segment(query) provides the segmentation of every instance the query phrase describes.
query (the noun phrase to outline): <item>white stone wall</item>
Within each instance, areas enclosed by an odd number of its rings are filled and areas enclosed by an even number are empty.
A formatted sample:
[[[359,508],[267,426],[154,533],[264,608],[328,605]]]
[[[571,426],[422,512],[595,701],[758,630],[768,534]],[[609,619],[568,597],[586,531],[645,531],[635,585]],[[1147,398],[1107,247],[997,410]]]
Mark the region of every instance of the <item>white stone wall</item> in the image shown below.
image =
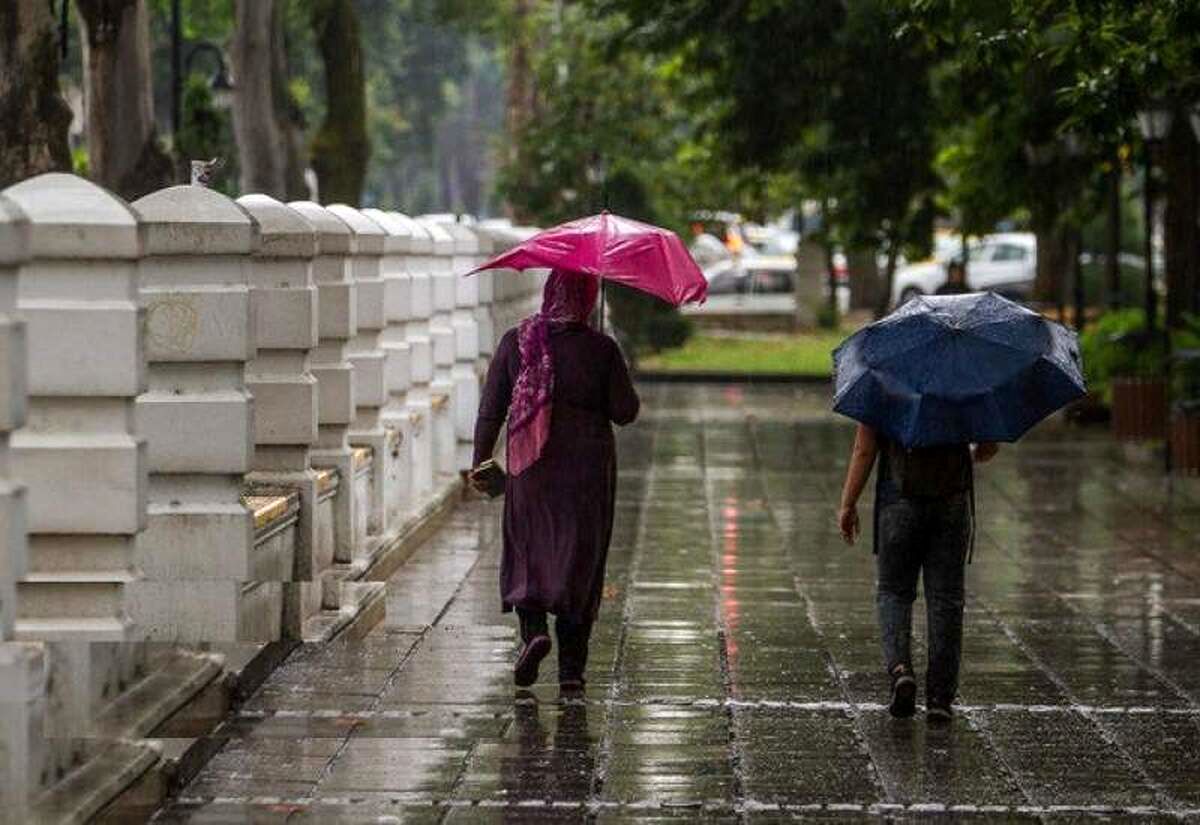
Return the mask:
[[[19,183],[0,196],[0,810],[28,822],[72,787],[71,777],[134,770],[159,758],[151,746],[139,744],[186,702],[283,638],[326,639],[362,616],[378,616],[382,587],[363,580],[439,502],[449,502],[470,455],[481,376],[500,334],[537,306],[540,275],[506,272],[463,278],[466,271],[522,236],[520,231],[341,205],[287,204],[253,193],[235,201],[201,187],[170,187],[129,204],[79,177],[54,173]],[[108,798],[85,795],[93,814]]]

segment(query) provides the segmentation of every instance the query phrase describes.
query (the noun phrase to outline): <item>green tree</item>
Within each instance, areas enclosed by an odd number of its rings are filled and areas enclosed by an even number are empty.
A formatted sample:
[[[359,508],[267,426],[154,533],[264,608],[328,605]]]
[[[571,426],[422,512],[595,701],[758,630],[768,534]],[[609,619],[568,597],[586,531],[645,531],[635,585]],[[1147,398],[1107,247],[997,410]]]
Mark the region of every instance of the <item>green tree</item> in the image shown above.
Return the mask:
[[[932,59],[924,38],[896,32],[903,21],[892,2],[869,0],[848,4],[835,0],[764,0],[750,4],[730,4],[721,0],[594,0],[598,9],[624,12],[632,24],[621,40],[632,49],[648,48],[675,56],[699,81],[698,95],[714,113],[709,123],[728,163],[743,173],[783,173],[797,176],[806,197],[828,204],[823,233],[827,245],[840,240],[852,246],[883,249],[889,256],[877,309],[883,312],[898,255],[905,247],[929,247],[935,179],[932,174],[933,128],[929,73]]]

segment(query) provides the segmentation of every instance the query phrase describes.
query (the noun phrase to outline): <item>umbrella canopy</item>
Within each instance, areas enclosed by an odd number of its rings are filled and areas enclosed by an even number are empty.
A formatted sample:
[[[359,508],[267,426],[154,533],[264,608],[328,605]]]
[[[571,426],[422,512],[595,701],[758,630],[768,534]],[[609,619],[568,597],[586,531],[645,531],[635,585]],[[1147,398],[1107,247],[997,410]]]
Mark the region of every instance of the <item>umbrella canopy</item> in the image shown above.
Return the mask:
[[[652,294],[676,306],[691,302],[703,302],[707,294],[707,282],[698,266],[676,234],[665,229],[604,212],[600,214],[565,223],[542,232],[473,270],[470,274],[486,269],[503,268],[520,269],[539,268],[557,268],[594,275]]]
[[[1015,441],[1036,423],[1086,393],[1076,334],[1034,312],[993,293],[973,294],[915,298],[891,315],[859,331],[834,351],[835,379],[834,410],[870,426],[907,447],[970,443]]]

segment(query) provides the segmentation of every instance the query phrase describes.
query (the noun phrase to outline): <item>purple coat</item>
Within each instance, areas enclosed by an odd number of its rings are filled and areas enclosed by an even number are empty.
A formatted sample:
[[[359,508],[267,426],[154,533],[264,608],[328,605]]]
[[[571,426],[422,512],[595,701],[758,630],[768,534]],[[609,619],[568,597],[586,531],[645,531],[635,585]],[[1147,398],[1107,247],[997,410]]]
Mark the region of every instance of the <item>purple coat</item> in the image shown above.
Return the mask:
[[[507,478],[503,523],[504,544],[500,577],[501,594],[505,612],[517,607],[544,611],[580,622],[594,619],[602,594],[606,559],[612,532],[617,471],[612,422],[624,426],[635,419],[641,406],[620,350],[612,339],[582,324],[553,324],[550,345],[554,367],[554,389],[550,435],[540,459],[519,476]],[[506,418],[520,366],[517,332],[514,328],[504,335],[492,360],[483,392],[475,433],[475,466],[492,456]]]

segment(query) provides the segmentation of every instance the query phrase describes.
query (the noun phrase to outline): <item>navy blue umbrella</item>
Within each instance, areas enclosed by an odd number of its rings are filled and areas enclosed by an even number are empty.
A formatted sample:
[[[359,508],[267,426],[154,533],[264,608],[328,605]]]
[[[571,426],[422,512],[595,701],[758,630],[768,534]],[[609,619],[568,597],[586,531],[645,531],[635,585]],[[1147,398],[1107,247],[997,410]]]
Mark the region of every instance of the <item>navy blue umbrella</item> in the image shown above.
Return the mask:
[[[906,447],[1015,441],[1042,419],[1086,393],[1076,335],[1065,327],[991,292],[915,298],[889,316],[855,333],[834,352],[835,378],[834,410],[868,425]]]

